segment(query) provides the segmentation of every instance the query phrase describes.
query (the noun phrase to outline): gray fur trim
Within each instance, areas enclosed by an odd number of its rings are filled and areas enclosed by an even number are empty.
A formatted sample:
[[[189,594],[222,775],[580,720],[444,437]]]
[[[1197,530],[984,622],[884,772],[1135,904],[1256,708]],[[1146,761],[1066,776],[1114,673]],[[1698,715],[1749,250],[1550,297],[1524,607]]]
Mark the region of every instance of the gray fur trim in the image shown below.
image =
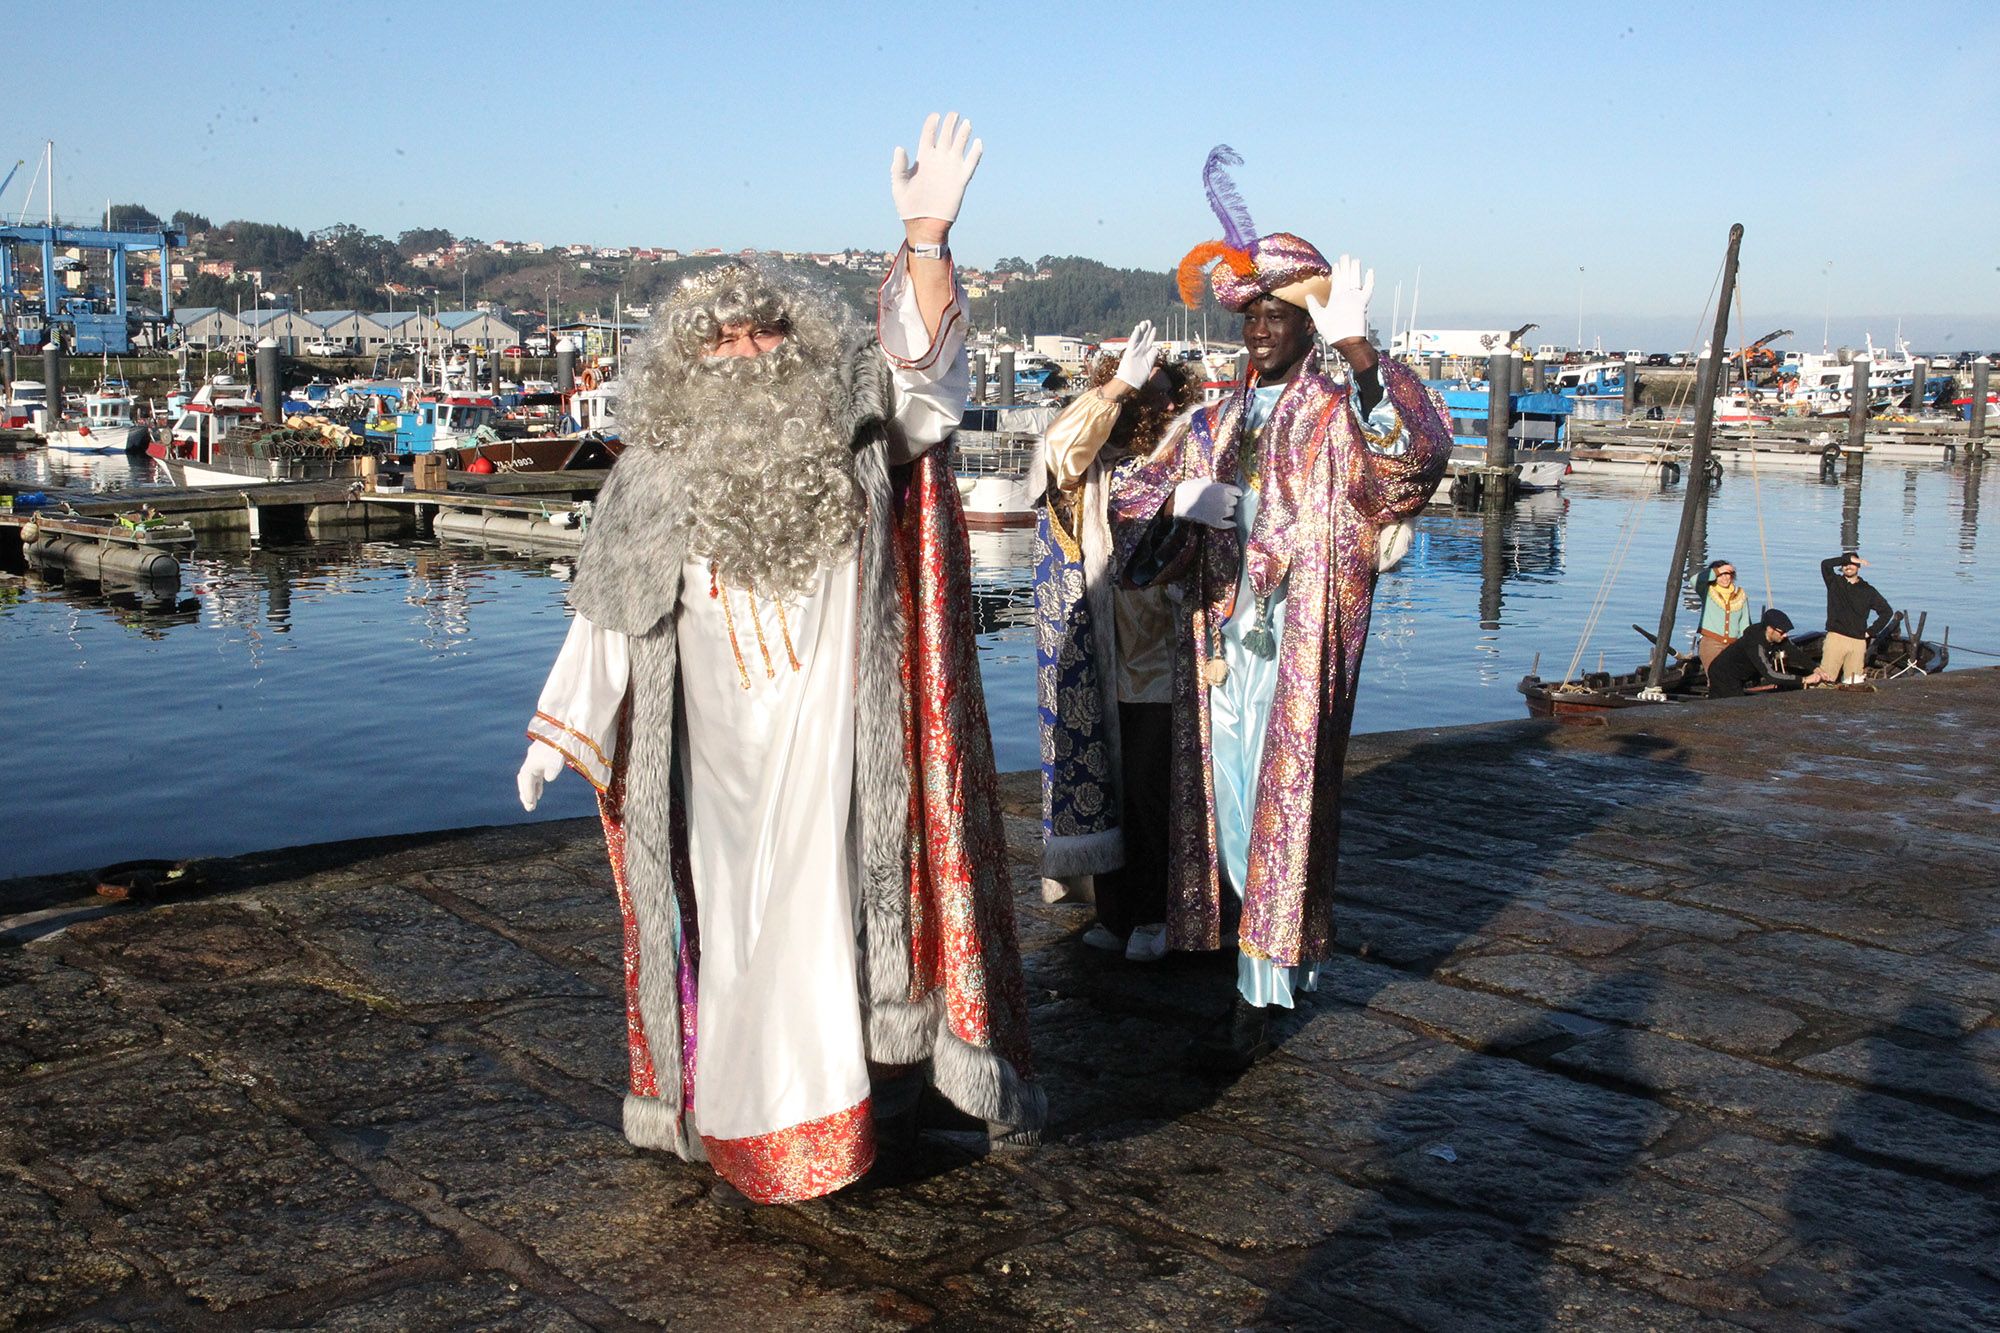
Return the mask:
[[[852,347],[846,352],[847,368],[845,379],[848,400],[843,406],[854,446],[858,449],[881,438],[892,415],[891,380],[887,360],[876,340],[871,338]]]
[[[870,1005],[867,1015],[867,1054],[869,1059],[879,1064],[900,1065],[917,1063],[931,1056],[935,1038],[943,1016],[941,997],[934,993],[920,1001],[876,1001]]]
[[[688,529],[668,499],[676,493],[672,480],[673,463],[660,448],[629,448],[622,453],[596,499],[569,596],[570,604],[592,624],[637,638],[669,618],[677,604],[681,567],[687,556]]]
[[[671,822],[673,773],[676,762],[677,637],[671,613],[650,632],[631,641],[631,685],[627,692],[630,744],[625,759],[626,886],[638,928],[640,948],[638,1003],[661,1096],[676,1106],[681,1100],[681,1031],[678,974],[682,922],[672,876]],[[664,579],[677,602],[680,570],[677,565]]]
[[[1041,862],[1041,875],[1050,880],[1103,873],[1121,868],[1125,860],[1125,847],[1121,828],[1116,827],[1091,834],[1049,837],[1045,839]]]
[[[901,1001],[909,995],[908,865],[910,778],[905,762],[904,691],[901,670],[906,631],[898,590],[893,532],[893,506],[885,454],[879,438],[861,448],[856,459],[856,473],[866,508],[862,538],[861,626],[856,697],[854,800],[859,813],[862,881],[859,890],[865,993],[870,1003]]]
[[[622,1112],[623,1131],[628,1141],[639,1148],[671,1151],[685,1160],[694,1161],[705,1160],[705,1153],[699,1152],[699,1140],[685,1118],[675,1109],[679,1103],[629,1093],[624,1097]]]
[[[957,1037],[941,1021],[932,1055],[933,1084],[957,1108],[979,1119],[1005,1124],[1027,1132],[1044,1129],[1047,1119],[1047,1096],[1040,1086],[1020,1078],[1010,1064],[989,1048],[974,1046]]]

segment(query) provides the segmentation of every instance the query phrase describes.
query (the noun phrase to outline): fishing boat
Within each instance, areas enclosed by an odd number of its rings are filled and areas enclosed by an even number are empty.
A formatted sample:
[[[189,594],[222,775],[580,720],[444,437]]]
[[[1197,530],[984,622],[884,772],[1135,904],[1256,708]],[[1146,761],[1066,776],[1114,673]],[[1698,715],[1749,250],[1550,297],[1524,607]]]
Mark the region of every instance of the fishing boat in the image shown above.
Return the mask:
[[[0,410],[0,429],[39,431],[44,424],[39,414],[46,412],[48,405],[47,387],[40,381],[17,379],[11,383],[4,410]]]
[[[51,425],[45,433],[47,448],[58,451],[93,454],[144,454],[150,443],[150,430],[134,419],[134,399],[122,391],[100,391],[86,395],[82,414]]]
[[[1568,421],[1575,408],[1571,398],[1559,392],[1511,394],[1508,435],[1513,445],[1513,467],[1519,492],[1556,490],[1570,470]],[[1437,504],[1449,501],[1455,473],[1487,466],[1487,426],[1492,395],[1484,388],[1464,387],[1441,390],[1454,435],[1451,463],[1432,498]]]
[[[953,444],[955,475],[968,525],[988,527],[1026,527],[1035,523],[1035,502],[1040,492],[1033,479],[1039,464],[1039,440],[1060,409],[1044,405],[1000,407],[968,406]]]

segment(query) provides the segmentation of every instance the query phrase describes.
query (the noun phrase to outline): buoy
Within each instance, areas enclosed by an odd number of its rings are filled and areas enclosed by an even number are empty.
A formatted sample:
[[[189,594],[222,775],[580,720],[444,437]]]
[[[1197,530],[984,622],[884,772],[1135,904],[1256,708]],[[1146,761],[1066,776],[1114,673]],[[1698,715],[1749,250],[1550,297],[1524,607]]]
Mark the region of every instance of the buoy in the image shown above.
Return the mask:
[[[478,456],[466,468],[467,472],[480,475],[490,475],[497,471],[496,465],[487,457]]]
[[[31,520],[21,526],[20,533],[23,543],[32,543],[39,539],[39,525]]]

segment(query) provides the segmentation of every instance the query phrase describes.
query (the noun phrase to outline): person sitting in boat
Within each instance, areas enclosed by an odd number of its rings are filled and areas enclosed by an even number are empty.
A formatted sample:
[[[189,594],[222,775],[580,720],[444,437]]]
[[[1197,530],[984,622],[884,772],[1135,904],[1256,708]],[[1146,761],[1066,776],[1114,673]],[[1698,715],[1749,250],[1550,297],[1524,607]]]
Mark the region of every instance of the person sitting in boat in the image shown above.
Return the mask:
[[[1719,699],[1800,687],[1797,676],[1784,671],[1773,655],[1777,647],[1785,642],[1793,626],[1792,619],[1779,609],[1765,610],[1757,625],[1718,652],[1708,667],[1709,699]]]
[[[1819,668],[1804,681],[1805,685],[1859,683],[1865,674],[1867,645],[1885,628],[1894,614],[1888,602],[1871,584],[1860,578],[1860,569],[1869,563],[1853,551],[1822,560],[1821,573],[1827,588],[1827,624]],[[1876,616],[1872,625],[1867,622],[1871,612]]]
[[[1061,412],[1044,436],[1035,574],[1044,833],[1044,897],[1056,901],[1092,897],[1099,921],[1082,937],[1085,943],[1145,963],[1165,955],[1166,933],[1175,610],[1164,589],[1112,586],[1112,532],[1107,511],[1114,469],[1130,468],[1152,453],[1173,423],[1200,401],[1201,383],[1185,363],[1158,364],[1153,325],[1144,320],[1133,329],[1121,356],[1099,358],[1085,391]]]
[[[1715,559],[1696,578],[1696,592],[1703,606],[1698,635],[1697,650],[1704,672],[1708,670],[1716,657],[1731,643],[1740,638],[1749,626],[1748,596],[1739,584],[1733,562]]]

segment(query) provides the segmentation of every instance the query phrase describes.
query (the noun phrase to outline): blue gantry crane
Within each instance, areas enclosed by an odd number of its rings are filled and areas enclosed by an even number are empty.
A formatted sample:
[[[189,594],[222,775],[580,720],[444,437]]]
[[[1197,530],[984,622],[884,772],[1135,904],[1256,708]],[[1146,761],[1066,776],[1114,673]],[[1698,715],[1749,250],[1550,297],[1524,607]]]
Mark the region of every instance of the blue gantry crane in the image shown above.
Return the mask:
[[[45,224],[0,224],[0,330],[23,347],[37,345],[63,325],[69,327],[71,350],[81,354],[126,353],[132,349],[126,289],[129,254],[156,250],[159,254],[161,302],[158,318],[163,324],[171,315],[170,255],[173,246],[185,244],[185,236],[176,230],[133,231],[59,224],[52,219]],[[64,295],[57,250],[105,252],[110,257],[109,290],[87,285],[73,295]],[[41,263],[41,308],[37,313],[20,285],[15,250],[25,244],[39,247]],[[0,184],[2,197],[23,162],[17,161]]]

